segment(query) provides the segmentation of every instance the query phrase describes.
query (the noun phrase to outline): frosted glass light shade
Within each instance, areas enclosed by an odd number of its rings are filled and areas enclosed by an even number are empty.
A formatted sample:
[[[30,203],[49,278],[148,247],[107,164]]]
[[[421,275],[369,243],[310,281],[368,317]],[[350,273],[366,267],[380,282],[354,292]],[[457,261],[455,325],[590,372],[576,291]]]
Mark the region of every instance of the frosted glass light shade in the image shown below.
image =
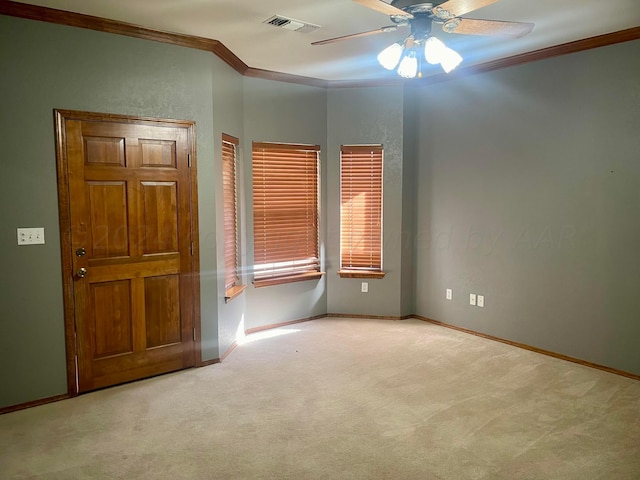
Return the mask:
[[[463,58],[455,51],[445,46],[442,57],[440,61],[441,66],[446,73],[450,72],[454,69],[462,62]]]
[[[397,73],[401,76],[405,78],[414,78],[417,74],[418,64],[416,56],[414,50],[408,52],[402,60],[398,68]]]
[[[377,57],[378,62],[387,70],[393,70],[397,68],[397,74],[405,78],[415,78],[418,74],[418,70],[419,64],[417,55],[421,54],[417,47],[422,44],[423,37],[417,41],[411,36],[406,39],[404,43],[397,42],[389,46],[380,52]],[[447,46],[436,37],[428,37],[424,42],[424,56],[427,62],[431,64],[439,64],[447,74],[457,67],[463,60],[459,54]]]
[[[398,43],[394,43],[380,52],[377,58],[379,62],[385,69],[389,70],[393,70],[398,64],[402,55],[403,51],[402,45]]]
[[[440,64],[443,69],[446,73],[449,73],[459,65],[463,59],[459,54],[450,48],[449,48],[441,41],[435,37],[429,37],[425,42],[425,59],[432,64]]]
[[[444,55],[446,47],[442,41],[437,38],[432,36],[425,41],[425,46],[424,48],[425,58],[429,64],[436,64],[440,63]]]

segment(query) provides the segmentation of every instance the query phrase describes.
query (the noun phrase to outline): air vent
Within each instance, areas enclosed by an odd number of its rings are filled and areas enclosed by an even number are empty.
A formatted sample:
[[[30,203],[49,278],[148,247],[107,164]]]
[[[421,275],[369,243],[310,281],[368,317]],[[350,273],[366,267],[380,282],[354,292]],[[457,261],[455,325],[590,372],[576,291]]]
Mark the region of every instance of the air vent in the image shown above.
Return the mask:
[[[296,20],[279,15],[276,15],[262,22],[276,27],[294,31],[302,33],[308,33],[314,31],[319,28],[322,28],[318,25],[312,24],[298,20]]]

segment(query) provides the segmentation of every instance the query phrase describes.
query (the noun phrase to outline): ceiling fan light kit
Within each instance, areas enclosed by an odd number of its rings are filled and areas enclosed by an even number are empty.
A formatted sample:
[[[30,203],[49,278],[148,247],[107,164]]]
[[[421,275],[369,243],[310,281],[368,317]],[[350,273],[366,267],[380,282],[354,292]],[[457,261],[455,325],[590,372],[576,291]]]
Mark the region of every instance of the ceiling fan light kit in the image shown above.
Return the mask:
[[[377,59],[380,64],[387,70],[394,70],[399,63],[403,53],[404,49],[403,44],[396,42],[383,50],[378,54]]]
[[[404,78],[415,78],[418,72],[418,61],[417,56],[415,50],[411,49],[404,56],[399,65],[397,71],[398,75]]]
[[[442,24],[442,31],[447,34],[492,35],[519,38],[532,31],[534,24],[530,23],[460,18],[464,14],[494,3],[499,0],[433,0],[429,3],[418,0],[394,0],[389,3],[381,0],[354,0],[355,2],[389,16],[394,25],[384,27],[374,30],[333,38],[312,43],[312,45],[323,45],[343,40],[394,31],[400,27],[410,26],[412,33],[403,41],[394,43],[380,52],[377,57],[379,63],[387,70],[396,70],[397,74],[405,78],[422,77],[422,59],[433,65],[439,64],[446,73],[451,72],[464,60],[459,53],[448,47],[439,39],[431,34],[433,23]],[[418,51],[420,46],[424,51]]]
[[[436,37],[429,37],[425,43],[425,57],[427,61],[432,64],[439,64],[447,74],[457,67],[463,60],[462,56],[454,50],[448,47]]]
[[[454,69],[461,63],[463,59],[461,55],[452,49],[448,47],[440,40],[437,37],[429,36],[425,39],[416,40],[410,37],[411,42],[405,41],[404,46],[399,43],[395,43],[384,49],[377,57],[379,63],[388,70],[393,70],[397,67],[397,74],[405,78],[414,78],[422,75],[419,71],[418,58],[419,52],[418,47],[424,43],[424,57],[427,62],[434,65],[439,64],[446,73],[450,72]]]
[[[425,58],[428,63],[435,65],[440,63],[444,55],[444,49],[447,48],[440,40],[435,37],[429,37],[425,42]]]

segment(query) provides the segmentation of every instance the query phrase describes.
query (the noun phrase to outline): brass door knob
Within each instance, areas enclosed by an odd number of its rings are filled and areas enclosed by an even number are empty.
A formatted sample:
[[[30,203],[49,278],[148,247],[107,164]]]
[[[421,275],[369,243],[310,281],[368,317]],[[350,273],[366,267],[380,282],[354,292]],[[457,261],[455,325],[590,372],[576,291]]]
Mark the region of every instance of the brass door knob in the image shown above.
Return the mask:
[[[76,275],[80,278],[84,278],[87,274],[88,273],[86,268],[82,267],[81,268],[80,267],[76,273]]]

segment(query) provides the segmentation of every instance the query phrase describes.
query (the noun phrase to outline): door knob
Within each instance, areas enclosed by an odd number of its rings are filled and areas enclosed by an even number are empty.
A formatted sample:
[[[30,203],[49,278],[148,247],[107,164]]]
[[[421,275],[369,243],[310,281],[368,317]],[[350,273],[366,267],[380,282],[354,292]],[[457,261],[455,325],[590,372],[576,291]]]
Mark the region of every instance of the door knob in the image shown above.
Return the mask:
[[[76,274],[79,278],[84,278],[87,274],[87,269],[83,267],[79,268]]]

